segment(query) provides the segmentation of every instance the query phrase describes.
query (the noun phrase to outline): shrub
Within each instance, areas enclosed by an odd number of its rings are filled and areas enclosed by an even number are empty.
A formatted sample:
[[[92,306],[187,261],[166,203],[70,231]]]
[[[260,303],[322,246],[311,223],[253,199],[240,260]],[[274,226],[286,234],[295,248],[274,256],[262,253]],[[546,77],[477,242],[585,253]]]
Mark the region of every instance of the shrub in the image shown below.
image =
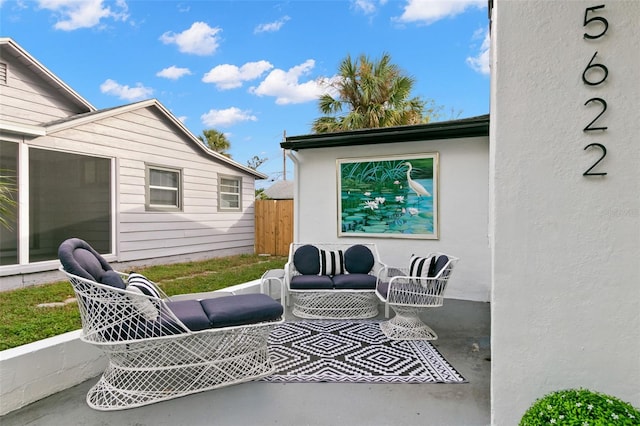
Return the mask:
[[[557,425],[595,426],[624,425],[640,425],[640,412],[628,403],[611,396],[583,389],[571,389],[552,392],[537,400],[526,412],[520,422],[520,426],[546,425],[550,424]]]

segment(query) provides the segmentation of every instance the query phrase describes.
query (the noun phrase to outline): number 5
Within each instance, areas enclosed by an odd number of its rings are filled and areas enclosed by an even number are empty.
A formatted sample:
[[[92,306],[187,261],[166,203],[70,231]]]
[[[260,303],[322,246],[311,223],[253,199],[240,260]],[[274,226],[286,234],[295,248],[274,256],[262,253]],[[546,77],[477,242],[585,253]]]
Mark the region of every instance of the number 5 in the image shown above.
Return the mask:
[[[583,26],[585,27],[594,22],[600,22],[604,26],[603,30],[599,34],[593,35],[589,34],[585,32],[583,37],[586,39],[596,39],[601,37],[605,34],[608,29],[608,21],[602,17],[596,16],[588,18],[589,11],[594,12],[599,9],[605,8],[605,4],[591,7],[585,9],[584,22]]]

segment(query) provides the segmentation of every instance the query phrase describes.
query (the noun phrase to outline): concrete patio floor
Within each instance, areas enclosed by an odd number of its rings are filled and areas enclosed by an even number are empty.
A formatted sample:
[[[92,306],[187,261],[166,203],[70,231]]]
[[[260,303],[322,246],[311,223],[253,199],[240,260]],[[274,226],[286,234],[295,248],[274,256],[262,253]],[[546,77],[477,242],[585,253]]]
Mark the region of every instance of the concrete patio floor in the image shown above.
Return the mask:
[[[389,425],[397,426],[430,425],[490,425],[490,307],[488,303],[456,300],[446,300],[444,306],[427,311],[422,318],[440,335],[434,344],[443,355],[469,382],[462,384],[363,384],[323,383],[281,383],[249,382],[187,396],[143,407],[120,411],[102,412],[93,410],[86,405],[85,398],[88,389],[96,382],[95,378],[0,417],[0,426],[45,425],[49,426],[66,425],[190,425],[252,426],[267,425],[327,425],[366,426]],[[298,320],[288,312],[287,320]]]

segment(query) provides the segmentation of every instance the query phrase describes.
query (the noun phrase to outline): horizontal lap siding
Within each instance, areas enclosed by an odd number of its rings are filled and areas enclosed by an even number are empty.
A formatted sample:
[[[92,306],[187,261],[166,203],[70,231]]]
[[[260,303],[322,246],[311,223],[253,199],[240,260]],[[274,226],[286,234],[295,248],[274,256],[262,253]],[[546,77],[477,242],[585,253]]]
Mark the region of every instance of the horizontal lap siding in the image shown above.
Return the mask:
[[[19,62],[7,55],[1,53],[0,61],[7,64],[7,85],[0,85],[0,119],[20,124],[37,125],[71,116],[87,111],[60,96],[60,93],[55,91],[51,87],[28,70]]]
[[[254,178],[211,157],[203,152],[152,108],[146,108],[58,132],[42,139],[59,149],[90,152],[94,154],[118,158],[118,200],[119,204],[118,225],[118,261],[129,261],[159,257],[188,255],[194,253],[235,251],[252,252],[254,241],[254,222],[253,213],[254,191]],[[145,163],[154,165],[181,169],[183,173],[183,210],[174,212],[145,212]],[[217,212],[217,181],[218,173],[242,178],[243,212]],[[84,140],[89,142],[79,144],[76,140]]]

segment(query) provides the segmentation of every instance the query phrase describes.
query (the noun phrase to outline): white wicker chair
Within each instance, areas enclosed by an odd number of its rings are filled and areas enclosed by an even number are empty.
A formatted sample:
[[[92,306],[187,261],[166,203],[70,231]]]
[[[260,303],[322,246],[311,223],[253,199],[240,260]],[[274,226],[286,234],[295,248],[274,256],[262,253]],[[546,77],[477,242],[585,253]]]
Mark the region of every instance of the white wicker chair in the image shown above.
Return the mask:
[[[103,375],[87,394],[87,405],[98,410],[116,410],[141,406],[194,393],[248,381],[272,374],[274,369],[268,353],[267,340],[270,332],[276,324],[283,322],[283,316],[273,320],[233,326],[224,326],[193,331],[187,326],[191,318],[179,315],[192,304],[204,302],[182,294],[175,302],[161,292],[159,298],[101,283],[72,274],[61,267],[61,271],[67,275],[76,293],[83,326],[82,340],[95,346],[105,352],[108,358],[108,365]],[[223,293],[222,297],[205,299],[222,305],[247,295],[229,296]],[[116,273],[126,281],[127,274]],[[271,299],[275,303],[282,309],[279,303]]]
[[[381,301],[385,303],[386,307],[391,307],[396,314],[389,320],[381,323],[381,329],[388,338],[396,340],[434,340],[438,338],[437,334],[419,318],[419,312],[428,308],[439,307],[443,305],[445,291],[454,266],[459,259],[442,253],[432,253],[426,258],[436,257],[440,263],[435,265],[436,273],[431,277],[427,277],[426,274],[419,276],[411,276],[409,268],[402,268],[388,267],[379,273],[376,294]]]

